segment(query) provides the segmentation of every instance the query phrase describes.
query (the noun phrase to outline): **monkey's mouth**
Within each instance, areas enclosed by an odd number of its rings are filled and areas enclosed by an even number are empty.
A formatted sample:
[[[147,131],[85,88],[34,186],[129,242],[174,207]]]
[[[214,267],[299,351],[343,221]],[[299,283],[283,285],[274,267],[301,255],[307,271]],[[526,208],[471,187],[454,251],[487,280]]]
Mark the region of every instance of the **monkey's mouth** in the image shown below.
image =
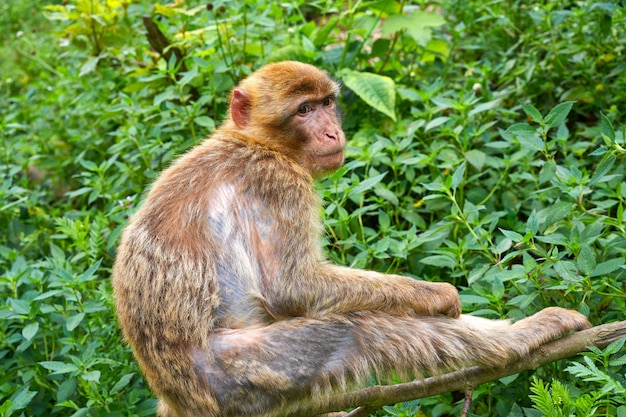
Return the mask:
[[[336,167],[340,166],[343,162],[344,154],[344,148],[339,149],[339,150],[332,152],[314,156],[315,163],[319,166],[324,167]]]

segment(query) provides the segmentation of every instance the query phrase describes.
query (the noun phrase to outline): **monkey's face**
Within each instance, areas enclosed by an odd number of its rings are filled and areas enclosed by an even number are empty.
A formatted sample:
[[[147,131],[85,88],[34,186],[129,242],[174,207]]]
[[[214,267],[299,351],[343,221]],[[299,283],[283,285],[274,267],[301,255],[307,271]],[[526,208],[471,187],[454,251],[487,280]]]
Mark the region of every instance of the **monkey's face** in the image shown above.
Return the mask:
[[[336,100],[340,86],[324,73],[311,65],[290,61],[266,65],[254,73],[240,83],[231,96],[231,118],[239,132],[250,142],[258,143],[293,159],[315,178],[325,175],[339,168],[343,162],[343,153],[345,146],[345,136],[342,130]]]
[[[322,98],[313,97],[300,102],[296,112],[291,119],[293,130],[299,134],[301,147],[300,158],[301,164],[310,172],[313,177],[318,177],[334,171],[343,164],[344,152],[346,142],[344,133],[340,125],[335,96],[331,94]]]

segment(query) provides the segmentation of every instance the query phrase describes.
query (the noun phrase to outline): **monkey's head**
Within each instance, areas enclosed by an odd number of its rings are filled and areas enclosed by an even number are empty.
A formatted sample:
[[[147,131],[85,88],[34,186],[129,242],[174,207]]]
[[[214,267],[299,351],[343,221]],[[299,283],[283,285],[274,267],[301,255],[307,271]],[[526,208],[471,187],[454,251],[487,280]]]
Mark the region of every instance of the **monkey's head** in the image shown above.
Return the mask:
[[[339,90],[339,85],[328,77],[325,73],[310,65],[292,61],[288,61],[266,65],[242,81],[232,92],[230,103],[231,128],[241,137],[252,143],[256,143],[285,155],[294,160],[314,177],[319,177],[338,169],[343,162],[343,153],[345,146],[345,136],[342,130],[336,100]]]

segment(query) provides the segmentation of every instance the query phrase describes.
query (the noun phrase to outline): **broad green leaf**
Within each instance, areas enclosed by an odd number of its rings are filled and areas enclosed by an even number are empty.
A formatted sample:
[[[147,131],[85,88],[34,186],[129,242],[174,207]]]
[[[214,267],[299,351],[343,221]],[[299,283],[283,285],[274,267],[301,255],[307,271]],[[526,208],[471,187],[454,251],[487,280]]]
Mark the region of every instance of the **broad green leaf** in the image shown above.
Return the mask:
[[[600,123],[602,136],[603,135],[605,136],[612,142],[610,143],[614,143],[616,138],[615,136],[615,132],[611,122],[605,115],[601,113],[600,115],[601,119]]]
[[[179,85],[185,85],[189,83],[197,76],[198,76],[198,66],[193,66],[189,71],[182,73],[183,75],[178,82]]]
[[[361,194],[368,190],[370,190],[384,178],[387,173],[385,172],[376,176],[368,178],[358,184],[353,188],[349,190],[349,195],[354,195]]]
[[[441,125],[450,120],[450,117],[444,116],[440,117],[438,117],[430,121],[425,127],[425,131],[428,131]]]
[[[203,127],[207,128],[207,130],[211,132],[215,130],[216,127],[215,122],[213,119],[207,116],[199,116],[194,119],[194,122],[199,125]]]
[[[464,155],[465,159],[475,168],[479,171],[482,169],[486,160],[486,154],[482,151],[475,149],[467,151]]]
[[[577,266],[580,271],[585,275],[589,275],[593,272],[596,267],[596,258],[594,252],[589,246],[585,245],[581,249],[578,255],[577,260]]]
[[[499,229],[504,236],[510,239],[515,242],[520,242],[523,240],[523,236],[517,232],[499,228]]]
[[[527,232],[531,231],[534,234],[538,233],[539,223],[537,212],[533,210],[526,223],[526,230]]]
[[[538,123],[543,123],[544,120],[540,112],[531,104],[522,104],[521,106],[523,111],[534,121]]]
[[[431,39],[426,46],[425,50],[422,55],[420,60],[424,63],[430,63],[434,62],[438,58],[445,63],[450,55],[450,44],[444,40],[438,39]]]
[[[95,382],[99,382],[100,377],[102,373],[98,370],[93,370],[95,371],[86,372],[81,375],[82,379],[86,381]]]
[[[53,371],[52,375],[53,374],[61,374],[73,372],[77,371],[78,367],[70,363],[66,363],[58,361],[44,361],[38,363],[46,369]]]
[[[123,375],[120,379],[111,389],[111,394],[115,394],[120,391],[129,384],[135,374],[136,373],[130,373]]]
[[[395,83],[391,78],[368,72],[359,72],[345,69],[338,74],[346,86],[352,90],[364,101],[373,108],[388,116],[393,120],[396,121],[395,110]]]
[[[85,316],[85,315],[86,314],[81,312],[71,316],[67,319],[66,323],[66,327],[69,332],[71,332],[81,323]]]
[[[500,99],[496,99],[491,101],[479,104],[475,107],[468,113],[469,117],[471,117],[479,113],[498,107],[501,101]]]
[[[618,269],[625,263],[625,259],[622,257],[618,257],[620,258],[615,258],[601,263],[596,266],[590,276],[593,277],[605,275],[609,274]]]
[[[574,102],[572,101],[568,101],[559,104],[550,110],[548,114],[545,118],[546,127],[550,128],[558,126],[564,122],[571,109]]]
[[[527,123],[517,123],[512,125],[504,131],[506,132],[505,133],[515,134],[530,133],[536,133],[536,128]]]
[[[540,136],[536,132],[531,134],[521,134],[517,136],[519,142],[521,146],[525,148],[529,148],[536,151],[545,151],[545,145],[543,141]]]
[[[464,160],[455,171],[452,176],[452,180],[451,187],[454,191],[461,184],[464,178],[466,167],[466,163]]]
[[[28,385],[24,385],[11,397],[11,401],[12,405],[10,406],[9,410],[20,410],[25,409],[35,396],[39,393],[36,391],[30,391]]]
[[[35,336],[38,331],[39,327],[39,323],[38,322],[34,322],[25,326],[22,330],[22,335],[26,340],[30,341]]]
[[[441,267],[446,267],[452,269],[456,268],[456,263],[454,259],[448,256],[442,255],[431,255],[420,260],[420,262],[429,265]]]
[[[429,12],[418,10],[408,15],[404,15],[396,14],[388,16],[382,26],[382,34],[388,36],[403,30],[417,42],[421,47],[426,47],[430,41],[432,36],[432,32],[431,28],[440,26],[445,24],[445,20],[438,14],[434,12]]]
[[[613,166],[616,160],[615,154],[611,153],[607,153],[602,159],[595,169],[594,173],[589,182],[589,186],[595,184],[601,181],[601,180],[610,170]]]
[[[62,402],[68,399],[76,392],[77,386],[77,382],[76,378],[69,378],[64,381],[60,384],[56,394],[57,402]]]

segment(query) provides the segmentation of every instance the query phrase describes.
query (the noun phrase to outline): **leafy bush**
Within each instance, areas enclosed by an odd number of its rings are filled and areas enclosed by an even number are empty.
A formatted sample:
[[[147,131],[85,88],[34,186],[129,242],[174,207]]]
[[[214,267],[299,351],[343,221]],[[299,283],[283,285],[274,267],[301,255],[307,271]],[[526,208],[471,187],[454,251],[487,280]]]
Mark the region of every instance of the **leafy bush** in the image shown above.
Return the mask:
[[[162,5],[140,0],[70,0],[45,6],[29,0],[0,4],[0,22],[4,28],[0,50],[0,172],[0,280],[0,293],[5,301],[0,307],[0,416],[82,415],[131,416],[153,415],[155,403],[116,327],[109,279],[117,238],[150,182],[171,160],[214,130],[226,113],[228,93],[238,80],[266,62],[297,58],[324,68],[344,83],[345,130],[350,140],[345,167],[318,185],[326,203],[324,214],[328,255],[334,262],[455,283],[467,311],[493,318],[520,318],[552,304],[580,310],[595,323],[622,320],[626,310],[625,123],[618,104],[625,99],[624,8],[616,3],[546,1],[530,5],[514,1],[420,2],[420,6],[391,1],[339,2],[216,1],[208,5],[195,1]],[[564,415],[625,413],[623,393],[606,389],[624,387],[623,343],[616,343],[563,367],[557,364],[514,376],[480,386],[474,392],[473,412],[477,415],[550,415],[549,407]],[[458,415],[461,406],[455,393],[384,408],[377,415]],[[170,43],[160,55],[151,48],[142,19],[146,14]]]

